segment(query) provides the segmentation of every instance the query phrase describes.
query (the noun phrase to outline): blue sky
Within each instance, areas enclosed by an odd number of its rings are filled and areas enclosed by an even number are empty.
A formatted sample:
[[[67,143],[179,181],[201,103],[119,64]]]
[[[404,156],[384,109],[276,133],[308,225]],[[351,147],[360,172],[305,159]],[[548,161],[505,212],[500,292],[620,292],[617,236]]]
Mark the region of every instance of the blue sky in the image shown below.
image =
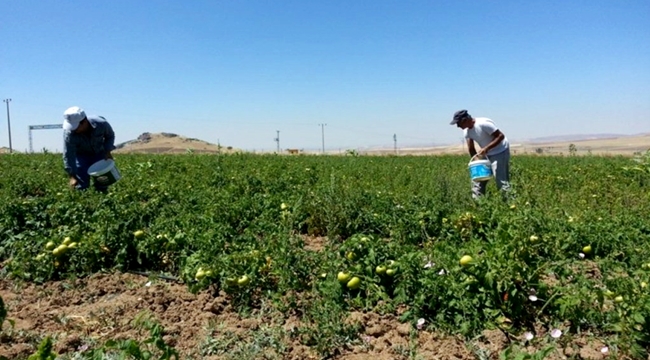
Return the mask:
[[[472,115],[491,117],[512,141],[552,135],[650,132],[650,0],[611,1],[589,0],[511,1],[244,1],[45,1],[23,0],[4,2],[0,14],[0,97],[13,99],[10,104],[13,146],[21,151],[28,147],[28,125],[61,123],[63,111],[70,106],[82,106],[88,113],[106,116],[116,130],[117,142],[129,141],[143,132],[170,132],[249,150],[275,149],[276,130],[280,131],[281,148],[319,149],[321,145],[321,123],[325,123],[325,148],[350,149],[374,146],[393,147],[393,134],[397,134],[398,146],[460,143],[461,131],[447,124],[455,110],[466,108]],[[34,131],[34,149],[62,149],[60,130]],[[0,111],[0,146],[8,146],[5,108]]]

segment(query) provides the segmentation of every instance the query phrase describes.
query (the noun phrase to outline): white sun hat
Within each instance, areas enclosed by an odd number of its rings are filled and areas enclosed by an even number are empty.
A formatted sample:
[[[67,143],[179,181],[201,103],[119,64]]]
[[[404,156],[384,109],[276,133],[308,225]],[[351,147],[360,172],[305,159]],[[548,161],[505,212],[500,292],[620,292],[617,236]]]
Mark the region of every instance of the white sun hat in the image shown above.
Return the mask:
[[[64,113],[64,117],[63,128],[68,131],[73,131],[77,129],[81,121],[85,119],[86,117],[84,110],[76,106],[74,106],[67,109]]]

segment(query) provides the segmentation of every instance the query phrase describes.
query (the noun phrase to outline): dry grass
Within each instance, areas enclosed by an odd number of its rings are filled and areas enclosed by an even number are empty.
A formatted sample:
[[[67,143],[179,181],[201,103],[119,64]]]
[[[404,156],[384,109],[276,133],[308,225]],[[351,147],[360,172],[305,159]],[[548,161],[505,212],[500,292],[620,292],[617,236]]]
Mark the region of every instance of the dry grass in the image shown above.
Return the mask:
[[[585,140],[577,141],[568,141],[541,143],[511,143],[511,151],[515,154],[567,155],[568,156],[570,144],[575,145],[577,155],[585,155],[589,154],[600,155],[626,155],[630,156],[636,153],[643,153],[650,149],[650,134],[643,135],[620,137],[616,138]],[[425,155],[448,154],[463,154],[468,153],[464,145],[454,145],[450,146],[413,148],[402,148],[398,149],[398,154],[403,155]],[[394,149],[379,149],[360,152],[370,155],[387,155],[394,154]]]
[[[575,145],[577,155],[583,155],[591,154],[598,155],[625,155],[630,156],[636,153],[642,153],[650,149],[650,134],[604,139],[599,139],[575,141],[566,141],[542,143],[511,143],[511,151],[515,154],[568,155],[570,144]],[[115,151],[117,153],[185,153],[189,151],[196,153],[226,153],[235,152],[240,150],[213,144],[197,139],[191,139],[181,136],[170,136],[170,134],[149,134],[145,137],[145,141],[136,141],[129,142],[124,147]],[[468,151],[461,145],[450,145],[452,146],[398,148],[398,155],[428,155],[451,154],[464,154]],[[370,155],[391,155],[395,153],[391,147],[382,149],[360,150],[359,154]],[[344,154],[344,151],[329,151],[328,154]],[[301,152],[302,153],[321,153],[317,150]],[[284,154],[288,154],[285,150]]]

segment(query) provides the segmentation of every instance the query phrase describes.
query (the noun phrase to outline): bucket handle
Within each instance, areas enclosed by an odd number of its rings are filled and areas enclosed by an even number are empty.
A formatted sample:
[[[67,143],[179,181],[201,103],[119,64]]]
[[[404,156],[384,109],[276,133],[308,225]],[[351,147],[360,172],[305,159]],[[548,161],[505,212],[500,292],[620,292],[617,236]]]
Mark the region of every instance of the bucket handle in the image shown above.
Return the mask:
[[[470,162],[475,160],[475,159],[480,155],[476,154],[470,159]],[[483,155],[479,157],[486,160],[488,160],[490,159],[486,156],[488,155]]]

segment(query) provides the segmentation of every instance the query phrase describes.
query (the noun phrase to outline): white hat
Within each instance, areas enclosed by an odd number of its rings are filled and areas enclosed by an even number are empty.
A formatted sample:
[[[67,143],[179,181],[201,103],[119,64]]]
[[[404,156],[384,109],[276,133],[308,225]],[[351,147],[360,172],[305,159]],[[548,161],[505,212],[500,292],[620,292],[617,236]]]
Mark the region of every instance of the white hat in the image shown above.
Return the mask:
[[[76,106],[74,106],[67,109],[64,113],[64,117],[63,128],[68,131],[73,131],[77,129],[81,121],[85,119],[86,117],[84,110]]]

